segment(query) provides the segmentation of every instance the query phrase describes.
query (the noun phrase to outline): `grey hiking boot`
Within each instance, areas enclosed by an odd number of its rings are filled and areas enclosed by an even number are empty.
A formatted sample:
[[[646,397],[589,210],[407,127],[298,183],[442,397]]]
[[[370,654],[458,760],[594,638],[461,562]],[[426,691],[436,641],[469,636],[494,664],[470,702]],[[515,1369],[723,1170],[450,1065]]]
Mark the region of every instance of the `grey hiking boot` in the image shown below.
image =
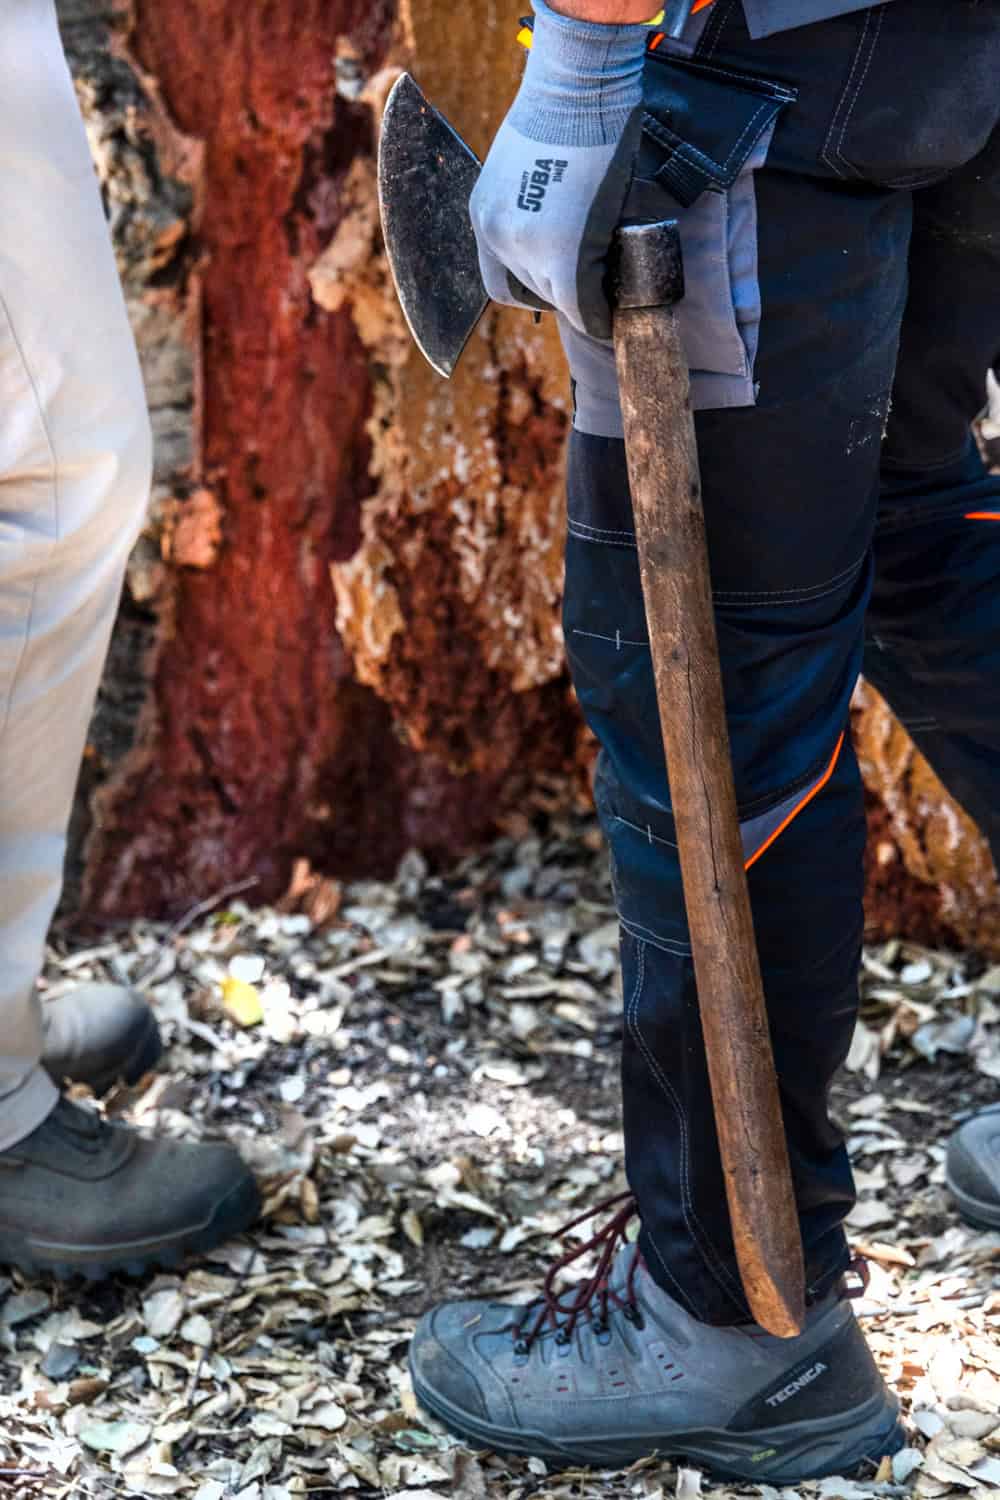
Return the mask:
[[[948,1146],[946,1169],[946,1180],[963,1216],[978,1227],[1000,1229],[1000,1105],[993,1105],[978,1113],[964,1123],[952,1136]]]
[[[636,1209],[629,1198],[604,1230],[552,1267],[540,1300],[527,1308],[477,1301],[444,1304],[423,1317],[414,1335],[409,1358],[415,1394],[427,1409],[474,1447],[540,1457],[550,1464],[624,1467],[651,1453],[686,1459],[719,1475],[781,1485],[853,1469],[903,1446],[897,1403],[884,1384],[848,1303],[836,1291],[810,1309],[806,1331],[794,1340],[779,1340],[754,1325],[723,1329],[698,1322],[652,1281],[635,1246],[625,1242],[625,1225]],[[592,1279],[560,1294],[554,1288],[554,1274],[587,1251],[600,1254]]]
[[[157,1022],[147,1002],[136,992],[124,986],[102,983],[82,983],[58,998],[42,1001],[43,1031],[42,1065],[60,1087],[66,1080],[86,1084],[99,1096],[120,1080],[132,1085],[157,1064],[163,1050]]]
[[[0,1263],[63,1275],[78,1273],[93,1281],[119,1270],[138,1275],[152,1266],[173,1267],[189,1252],[203,1252],[247,1228],[259,1214],[260,1201],[254,1178],[234,1149],[222,1144],[193,1144],[164,1139],[149,1139],[126,1127],[109,1124],[96,1112],[61,1098],[48,1118],[26,1138],[0,1154]]]

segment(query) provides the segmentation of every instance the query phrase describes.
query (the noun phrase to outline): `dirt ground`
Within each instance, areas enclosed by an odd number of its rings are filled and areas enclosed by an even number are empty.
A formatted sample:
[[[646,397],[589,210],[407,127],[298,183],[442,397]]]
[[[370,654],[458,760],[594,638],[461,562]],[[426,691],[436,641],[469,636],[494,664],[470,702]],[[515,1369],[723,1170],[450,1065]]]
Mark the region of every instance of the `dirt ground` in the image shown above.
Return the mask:
[[[115,977],[147,988],[171,1046],[160,1072],[105,1105],[140,1126],[193,1137],[224,1134],[246,1152],[265,1184],[267,1216],[255,1234],[174,1275],[72,1286],[10,1274],[0,1282],[0,1479],[15,1496],[179,1495],[194,1500],[280,1500],[305,1494],[515,1500],[779,1494],[765,1486],[716,1486],[695,1471],[654,1459],[624,1474],[547,1473],[544,1465],[466,1453],[415,1406],[406,1373],[407,1340],[418,1312],[442,1296],[503,1293],[525,1300],[561,1245],[559,1226],[623,1187],[617,1068],[620,1025],[614,918],[601,839],[589,818],[518,827],[489,852],[441,878],[409,855],[394,882],[337,888],[302,871],[284,911],[254,909],[248,890],[170,930],[139,924],[88,944],[61,939],[46,972],[50,990],[83,977]],[[877,1472],[802,1485],[785,1496],[982,1496],[1000,1491],[1000,1237],[961,1225],[943,1186],[943,1147],[957,1120],[1000,1096],[1000,967],[893,943],[866,953],[862,1021],[834,1099],[857,1165],[860,1199],[851,1230],[873,1273],[859,1310],[883,1368],[902,1395],[912,1437],[906,1452]]]

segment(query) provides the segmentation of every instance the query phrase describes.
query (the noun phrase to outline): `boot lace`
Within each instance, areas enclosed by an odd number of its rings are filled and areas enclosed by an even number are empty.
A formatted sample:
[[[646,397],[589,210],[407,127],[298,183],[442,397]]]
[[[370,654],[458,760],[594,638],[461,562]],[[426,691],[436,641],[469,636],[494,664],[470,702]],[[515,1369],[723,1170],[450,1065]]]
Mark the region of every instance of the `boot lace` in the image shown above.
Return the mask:
[[[601,1202],[564,1226],[557,1234],[556,1239],[564,1240],[571,1231],[602,1213],[615,1210],[611,1218],[589,1239],[554,1262],[545,1276],[541,1297],[526,1308],[521,1318],[511,1326],[516,1354],[527,1355],[537,1340],[547,1332],[554,1332],[557,1344],[569,1344],[579,1320],[590,1315],[593,1331],[598,1334],[607,1331],[609,1308],[621,1309],[626,1319],[642,1327],[642,1315],[638,1305],[634,1283],[641,1261],[638,1251],[632,1258],[623,1289],[610,1287],[609,1279],[617,1253],[627,1242],[627,1227],[639,1210],[634,1196],[627,1192]],[[598,1256],[594,1272],[589,1279],[570,1289],[558,1291],[555,1282],[562,1271],[582,1258],[596,1252]]]

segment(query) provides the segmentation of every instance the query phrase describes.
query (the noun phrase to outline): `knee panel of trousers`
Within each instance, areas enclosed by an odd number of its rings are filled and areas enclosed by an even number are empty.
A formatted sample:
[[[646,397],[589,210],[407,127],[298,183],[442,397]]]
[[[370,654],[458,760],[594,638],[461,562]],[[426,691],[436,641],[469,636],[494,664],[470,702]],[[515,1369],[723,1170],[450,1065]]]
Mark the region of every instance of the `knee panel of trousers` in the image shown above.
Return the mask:
[[[861,662],[864,611],[870,587],[865,563],[818,597],[787,602],[754,598],[717,605],[717,625],[738,801],[746,820],[758,819],[789,795],[808,786],[828,768],[846,723],[849,703]],[[623,795],[634,805],[620,809],[629,820],[672,840],[672,827],[657,829],[657,816],[670,812],[658,709],[636,553],[627,547],[568,538],[564,628],[573,681],[585,716],[607,753]]]

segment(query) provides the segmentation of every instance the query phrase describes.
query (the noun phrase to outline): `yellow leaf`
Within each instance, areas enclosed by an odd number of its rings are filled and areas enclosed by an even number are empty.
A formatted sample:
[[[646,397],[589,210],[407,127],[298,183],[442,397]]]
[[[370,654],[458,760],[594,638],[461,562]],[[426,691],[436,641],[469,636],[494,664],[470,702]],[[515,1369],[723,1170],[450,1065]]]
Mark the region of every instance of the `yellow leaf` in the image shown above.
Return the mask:
[[[228,975],[221,984],[224,1009],[237,1024],[243,1027],[249,1027],[259,1024],[263,1019],[264,1014],[258,990],[254,985]]]

